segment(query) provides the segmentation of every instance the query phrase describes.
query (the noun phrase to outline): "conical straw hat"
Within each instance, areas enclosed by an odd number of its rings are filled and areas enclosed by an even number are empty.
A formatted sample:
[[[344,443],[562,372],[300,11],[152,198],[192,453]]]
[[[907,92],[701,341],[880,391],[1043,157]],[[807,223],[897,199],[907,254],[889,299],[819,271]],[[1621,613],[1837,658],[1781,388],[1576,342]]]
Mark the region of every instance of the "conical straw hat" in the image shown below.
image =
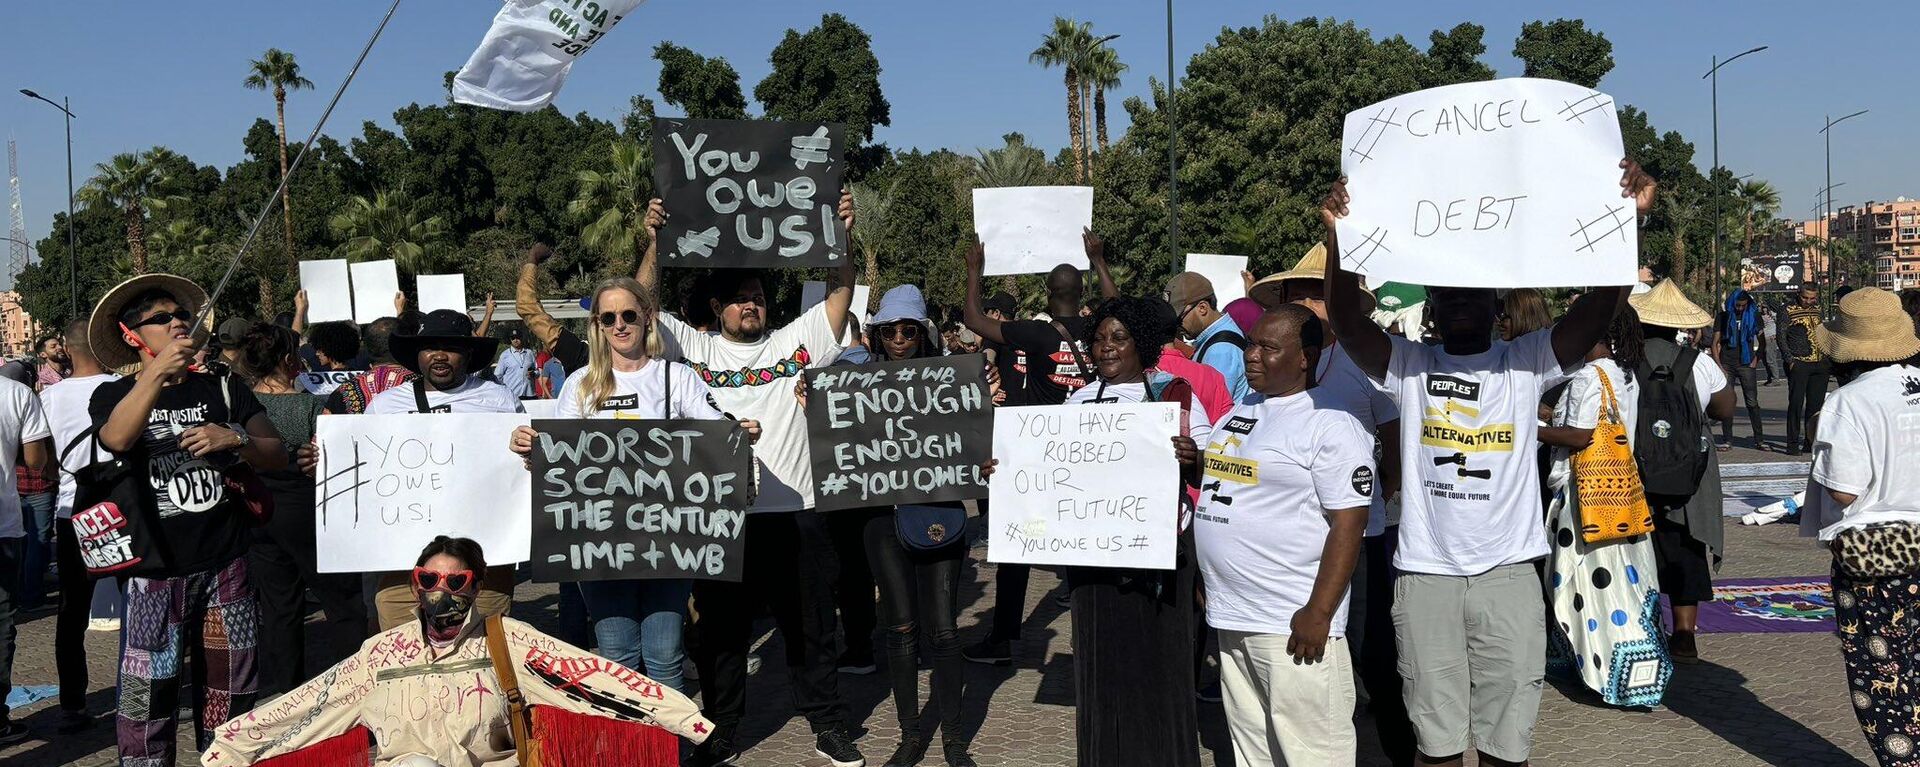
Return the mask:
[[[1284,304],[1284,283],[1290,280],[1324,280],[1327,272],[1327,253],[1324,243],[1317,243],[1289,270],[1270,275],[1254,283],[1247,294],[1262,306],[1270,309]],[[1363,287],[1371,303],[1373,299],[1373,292]]]
[[[1672,280],[1660,281],[1651,291],[1629,297],[1629,303],[1637,312],[1641,321],[1646,324],[1679,329],[1687,329],[1704,327],[1714,324],[1712,315],[1690,301]]]

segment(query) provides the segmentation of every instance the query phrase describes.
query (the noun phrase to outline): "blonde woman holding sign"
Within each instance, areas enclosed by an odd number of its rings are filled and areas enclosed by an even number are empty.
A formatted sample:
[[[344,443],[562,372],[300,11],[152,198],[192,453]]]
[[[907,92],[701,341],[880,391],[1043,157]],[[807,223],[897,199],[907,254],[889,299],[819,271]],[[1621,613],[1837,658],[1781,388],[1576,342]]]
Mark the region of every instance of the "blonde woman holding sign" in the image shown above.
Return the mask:
[[[657,324],[658,306],[633,278],[619,277],[600,283],[589,308],[587,368],[566,380],[557,398],[556,417],[563,419],[600,418],[721,420],[729,417],[716,406],[708,387],[690,367],[660,358],[666,348]],[[674,689],[682,690],[685,653],[682,632],[692,581],[685,579],[588,580],[578,584],[593,622],[600,654]],[[536,431],[523,426],[514,432],[510,447],[522,456],[532,454]],[[741,422],[751,437],[760,430],[755,421]]]

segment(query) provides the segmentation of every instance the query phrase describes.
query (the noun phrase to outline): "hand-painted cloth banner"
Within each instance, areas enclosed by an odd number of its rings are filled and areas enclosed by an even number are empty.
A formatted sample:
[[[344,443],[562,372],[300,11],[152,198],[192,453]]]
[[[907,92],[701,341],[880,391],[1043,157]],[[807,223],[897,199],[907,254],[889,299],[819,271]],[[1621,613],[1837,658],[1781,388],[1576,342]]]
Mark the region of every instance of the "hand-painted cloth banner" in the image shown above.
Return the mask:
[[[475,52],[455,76],[451,95],[457,103],[521,112],[532,112],[547,106],[559,91],[575,61],[593,47],[619,21],[645,0],[600,0],[592,3],[579,0],[507,0]]]

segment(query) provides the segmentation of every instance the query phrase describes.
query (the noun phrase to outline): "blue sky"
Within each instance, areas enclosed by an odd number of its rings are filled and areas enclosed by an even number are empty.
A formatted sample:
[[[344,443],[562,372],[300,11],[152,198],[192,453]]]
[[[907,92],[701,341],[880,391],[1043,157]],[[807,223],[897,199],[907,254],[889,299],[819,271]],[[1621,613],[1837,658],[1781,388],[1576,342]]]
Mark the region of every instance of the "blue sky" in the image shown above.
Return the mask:
[[[1176,0],[1176,57],[1182,65],[1226,28],[1257,24],[1263,16],[1352,18],[1379,37],[1402,34],[1423,48],[1429,31],[1469,20],[1487,27],[1487,62],[1503,75],[1520,74],[1510,48],[1522,22],[1579,16],[1613,40],[1617,66],[1600,88],[1647,111],[1661,129],[1678,129],[1696,142],[1702,167],[1709,163],[1708,59],[1764,44],[1772,48],[1721,70],[1721,161],[1772,181],[1782,190],[1787,214],[1805,218],[1823,181],[1821,116],[1872,109],[1837,129],[1832,171],[1839,203],[1920,195],[1920,153],[1911,142],[1920,100],[1899,96],[1920,3],[1881,4],[1872,15],[1813,12],[1801,3],[1614,2],[1610,3],[1375,0],[1369,3],[1306,4],[1225,0]],[[223,169],[239,159],[241,138],[254,117],[272,115],[271,96],[241,87],[248,62],[270,46],[292,51],[317,89],[294,96],[288,110],[290,133],[304,137],[387,5],[384,0],[233,4],[190,0],[179,3],[107,3],[13,14],[0,56],[0,131],[18,140],[28,236],[37,241],[66,201],[60,113],[13,92],[22,87],[73,99],[76,180],[113,154],[161,144]],[[1119,100],[1145,92],[1148,75],[1164,78],[1167,53],[1163,3],[1134,1],[932,3],[922,0],[737,0],[727,3],[650,0],[580,62],[556,103],[563,110],[616,119],[633,93],[654,94],[659,71],[650,49],[663,38],[733,62],[748,93],[769,68],[765,58],[786,28],[810,28],[823,12],[840,11],[872,35],[894,121],[877,136],[896,148],[987,148],[1012,130],[1053,151],[1067,140],[1060,75],[1026,62],[1056,13],[1091,21],[1132,67],[1110,111],[1116,132],[1125,128]],[[461,66],[499,7],[488,0],[406,0],[327,128],[343,141],[407,103],[442,101],[441,73]]]

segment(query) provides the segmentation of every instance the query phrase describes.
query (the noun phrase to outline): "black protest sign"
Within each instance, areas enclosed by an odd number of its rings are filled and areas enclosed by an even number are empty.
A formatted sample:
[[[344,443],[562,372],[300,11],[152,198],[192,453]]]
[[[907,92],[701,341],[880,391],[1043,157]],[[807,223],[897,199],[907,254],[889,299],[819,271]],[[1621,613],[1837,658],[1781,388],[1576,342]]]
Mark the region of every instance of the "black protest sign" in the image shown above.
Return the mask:
[[[660,262],[665,266],[759,268],[840,266],[848,259],[847,232],[838,214],[844,163],[843,128],[834,124],[744,120],[702,120],[658,118],[653,125],[654,180],[658,194],[670,216],[658,234]]]
[[[833,366],[808,370],[806,411],[818,510],[822,511],[984,498],[989,486],[979,469],[992,455],[992,405],[984,374],[984,357],[976,354],[849,366]]]
[[[537,437],[531,457],[534,478],[530,561],[536,581],[568,581],[639,578],[687,578],[740,581],[743,570],[742,535],[746,511],[753,503],[751,452],[747,435],[735,422],[714,420],[533,420]]]

